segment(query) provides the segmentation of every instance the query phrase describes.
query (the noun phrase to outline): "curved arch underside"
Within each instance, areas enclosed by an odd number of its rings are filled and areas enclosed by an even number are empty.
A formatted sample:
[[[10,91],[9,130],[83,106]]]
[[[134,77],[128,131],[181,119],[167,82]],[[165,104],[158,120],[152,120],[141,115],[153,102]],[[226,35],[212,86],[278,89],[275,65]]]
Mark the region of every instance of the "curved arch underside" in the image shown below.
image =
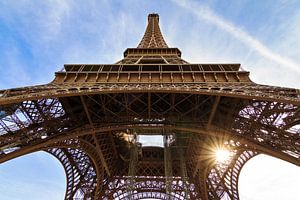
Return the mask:
[[[67,186],[66,190],[65,199],[80,198],[88,199],[89,198],[93,198],[95,194],[99,193],[99,188],[101,185],[101,181],[99,181],[103,179],[103,174],[104,172],[101,166],[101,162],[97,157],[95,151],[91,145],[83,141],[75,140],[68,141],[62,142],[59,145],[60,148],[52,148],[45,150],[49,153],[56,157],[60,161],[64,168],[66,173],[67,182]]]
[[[294,101],[292,97],[288,101],[260,100],[252,97],[243,98],[232,92],[222,96],[223,93],[217,92],[212,95],[205,92],[191,92],[187,89],[177,93],[173,91],[148,92],[138,91],[130,93],[115,91],[108,93],[86,93],[76,92],[55,98],[47,98],[39,96],[31,97],[25,100],[14,100],[9,104],[3,104],[0,108],[1,117],[0,122],[0,163],[22,155],[40,150],[45,150],[58,158],[65,168],[67,179],[66,199],[127,199],[156,198],[167,199],[171,197],[175,199],[239,199],[237,182],[242,167],[250,159],[259,153],[264,153],[300,165],[300,138],[299,133],[300,115],[299,102]],[[169,135],[172,139],[168,146],[171,157],[165,158],[166,153],[163,148],[157,148],[149,151],[145,148],[136,147],[136,159],[130,153],[134,145],[126,137],[135,134],[158,134]],[[231,160],[225,163],[217,163],[214,158],[214,150],[219,147],[227,147],[231,152]],[[166,168],[171,175],[171,179],[166,178]],[[131,164],[134,160],[135,167],[132,172]]]
[[[225,164],[217,164],[210,168],[203,170],[207,172],[203,174],[201,165],[205,162],[212,162],[209,158],[209,152],[206,159],[200,160],[193,157],[186,161],[190,168],[198,170],[189,172],[191,178],[185,179],[178,174],[172,179],[171,187],[172,189],[169,194],[166,191],[166,178],[160,173],[158,168],[163,166],[156,165],[152,166],[148,164],[141,164],[134,182],[134,190],[130,191],[128,187],[131,178],[125,174],[127,169],[113,177],[104,176],[105,173],[103,168],[100,170],[95,169],[101,162],[90,159],[93,154],[93,149],[87,145],[86,141],[67,140],[63,142],[57,143],[52,146],[60,146],[60,148],[50,148],[47,151],[56,157],[64,166],[67,178],[67,189],[65,199],[141,199],[145,198],[168,199],[176,199],[180,200],[187,199],[205,199],[207,196],[210,199],[215,199],[227,197],[230,199],[238,199],[238,177],[242,167],[251,158],[257,154],[252,151],[238,151],[234,152],[234,156],[230,162]],[[192,145],[201,149],[200,145],[203,145],[202,138],[195,136]],[[150,170],[161,176],[144,176],[146,171],[148,175]],[[186,153],[191,153],[196,148],[189,148]],[[80,142],[80,149],[74,149]],[[207,149],[202,147],[202,151],[210,151]],[[96,180],[103,180],[97,183]],[[207,145],[211,145],[208,141]],[[197,156],[196,152],[193,156]],[[204,179],[200,178],[204,175]]]

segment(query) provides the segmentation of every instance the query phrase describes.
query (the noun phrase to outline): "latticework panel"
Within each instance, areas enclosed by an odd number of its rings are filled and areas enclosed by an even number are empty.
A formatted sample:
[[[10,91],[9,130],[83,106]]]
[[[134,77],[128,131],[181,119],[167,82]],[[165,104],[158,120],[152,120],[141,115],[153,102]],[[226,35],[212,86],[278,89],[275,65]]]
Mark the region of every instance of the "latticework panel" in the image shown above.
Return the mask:
[[[257,154],[252,151],[238,151],[233,153],[233,157],[231,161],[230,159],[230,164],[218,163],[210,169],[209,169],[207,178],[206,183],[208,187],[208,195],[209,199],[223,199],[234,200],[239,199],[238,190],[238,179],[241,169],[246,162]]]
[[[207,123],[211,126],[225,130],[232,134],[243,137],[265,146],[276,146],[278,148],[285,148],[282,153],[294,152],[297,156],[299,153],[297,140],[299,129],[299,106],[295,104],[234,98],[182,93],[118,93],[91,95],[84,96],[84,103],[81,97],[68,97],[57,99],[45,99],[28,101],[7,105],[1,106],[1,134],[0,143],[2,146],[23,143],[22,145],[26,145],[30,140],[41,140],[56,134],[56,135],[83,125],[88,123],[84,104],[89,112],[89,116],[93,123],[131,123],[135,124],[142,123],[157,123],[170,124],[174,123],[178,124],[187,125],[186,124],[205,127]],[[211,115],[215,105],[218,109]],[[285,136],[279,140],[280,136]]]
[[[145,198],[168,199],[174,199],[178,200],[189,199],[200,199],[200,198],[196,190],[196,185],[188,183],[184,183],[181,179],[177,177],[173,179],[171,186],[173,191],[169,194],[166,193],[166,181],[164,177],[156,176],[146,176],[148,177],[140,176],[136,176],[135,179],[135,186],[134,184],[135,189],[132,193],[128,193],[129,177],[117,177],[111,182],[109,184],[108,188],[103,195],[102,199],[114,199],[118,200],[125,199],[141,199]],[[185,194],[185,191],[188,191],[188,194]],[[187,189],[183,187],[187,187]]]
[[[168,47],[161,33],[159,26],[159,18],[158,14],[150,14],[148,17],[148,24],[144,35],[142,39],[142,40],[138,46],[138,48],[166,48]]]
[[[300,91],[296,89],[267,86],[250,83],[218,83],[188,84],[180,83],[172,84],[161,82],[161,84],[154,83],[152,84],[142,84],[138,83],[132,84],[124,83],[126,84],[85,83],[75,84],[69,84],[59,85],[51,84],[39,86],[35,86],[28,88],[20,88],[0,91],[0,105],[4,105],[18,103],[22,101],[49,98],[71,96],[110,93],[118,93],[123,92],[130,93],[141,92],[158,93],[163,92],[200,94],[204,95],[206,94],[214,96],[225,96],[244,99],[254,99],[264,101],[284,102],[300,106],[299,96]]]
[[[102,180],[104,179],[104,172],[103,167],[101,163],[101,159],[97,151],[93,145],[84,140],[72,139],[54,143],[45,148],[50,153],[56,157],[62,164],[65,170],[67,179],[67,183],[66,194],[65,199],[94,199],[96,195],[100,192],[102,184]]]
[[[88,156],[83,152],[77,149],[49,149],[48,152],[55,156],[61,162],[65,169],[67,180],[67,186],[66,190],[65,199],[78,199],[76,198],[85,199],[92,199],[97,186],[96,179],[97,181],[96,172]]]

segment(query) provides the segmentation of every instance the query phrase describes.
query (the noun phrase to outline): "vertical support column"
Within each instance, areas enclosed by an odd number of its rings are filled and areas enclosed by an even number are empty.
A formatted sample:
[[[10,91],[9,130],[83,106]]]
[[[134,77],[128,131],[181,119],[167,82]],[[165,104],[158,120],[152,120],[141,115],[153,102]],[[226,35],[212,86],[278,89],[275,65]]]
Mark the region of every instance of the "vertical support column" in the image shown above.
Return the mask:
[[[180,170],[183,183],[184,193],[184,199],[189,199],[188,181],[188,177],[186,165],[186,161],[184,155],[184,150],[182,146],[183,145],[181,139],[180,140],[180,136],[177,132],[176,137],[177,152],[179,156],[180,164]]]
[[[135,187],[136,169],[136,168],[138,161],[138,139],[136,133],[134,133],[133,138],[131,142],[130,155],[129,169],[128,174],[129,178],[128,187],[128,192],[127,190],[128,195],[128,199],[131,200],[133,199]]]
[[[200,192],[201,199],[205,200],[209,200],[208,195],[208,187],[206,182],[207,178],[207,166],[200,165],[199,175],[198,176],[198,180]]]
[[[168,199],[171,199],[172,189],[172,179],[173,175],[172,170],[172,161],[170,145],[170,140],[169,142],[170,136],[166,134],[164,136],[164,164],[165,172],[166,194],[168,195]]]

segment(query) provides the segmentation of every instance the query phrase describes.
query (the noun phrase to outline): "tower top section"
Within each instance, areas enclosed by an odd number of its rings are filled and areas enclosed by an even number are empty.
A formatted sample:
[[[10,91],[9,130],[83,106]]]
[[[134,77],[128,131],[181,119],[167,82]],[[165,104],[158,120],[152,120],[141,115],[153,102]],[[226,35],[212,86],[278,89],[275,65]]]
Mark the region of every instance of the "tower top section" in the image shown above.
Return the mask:
[[[159,25],[159,14],[148,14],[148,24],[144,35],[139,45],[135,48],[127,48],[124,52],[124,58],[113,64],[92,64],[88,65],[84,64],[69,64],[64,66],[64,70],[56,73],[55,83],[62,83],[73,84],[81,82],[113,84],[135,84],[139,83],[148,84],[166,84],[209,83],[238,83],[236,82],[246,83],[250,83],[249,72],[239,70],[240,64],[235,63],[227,64],[192,64],[181,58],[181,51],[177,48],[169,48],[164,39],[161,33]]]
[[[146,30],[142,39],[137,48],[168,48],[168,46],[165,41],[160,30],[159,23],[159,15],[155,13],[153,13],[148,15],[148,24]]]

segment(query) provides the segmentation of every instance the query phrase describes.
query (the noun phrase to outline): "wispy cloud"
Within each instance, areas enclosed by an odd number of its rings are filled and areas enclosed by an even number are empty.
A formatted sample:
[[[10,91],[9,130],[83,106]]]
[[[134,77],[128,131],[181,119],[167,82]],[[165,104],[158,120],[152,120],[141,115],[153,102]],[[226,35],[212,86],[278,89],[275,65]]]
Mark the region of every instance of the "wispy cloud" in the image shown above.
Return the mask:
[[[112,63],[122,58],[122,53],[128,45],[133,45],[132,41],[137,38],[138,30],[143,30],[144,27],[138,27],[144,23],[135,24],[133,14],[129,14],[120,8],[116,7],[108,1],[96,1],[92,0],[87,2],[75,3],[71,1],[62,2],[58,0],[53,1],[17,1],[19,2],[8,1],[0,2],[0,30],[2,24],[13,33],[5,36],[0,47],[0,51],[5,52],[9,52],[7,58],[0,60],[0,70],[7,74],[7,78],[0,80],[0,88],[16,87],[50,82],[54,76],[54,72],[61,69],[65,63]],[[8,46],[14,47],[14,52],[20,52],[19,57],[9,51]],[[18,73],[14,73],[18,71],[22,78],[16,79],[14,76]],[[3,70],[10,68],[10,71]],[[27,78],[27,83],[23,79]],[[7,43],[12,40],[11,44]],[[146,22],[146,18],[142,22]]]
[[[173,0],[176,4],[188,10],[196,16],[213,24],[219,28],[229,33],[236,38],[259,53],[263,56],[284,66],[290,69],[295,71],[300,72],[300,64],[288,58],[284,57],[279,54],[274,52],[248,33],[237,27],[233,24],[215,13],[210,9],[206,6],[199,3],[189,1],[177,0]]]

